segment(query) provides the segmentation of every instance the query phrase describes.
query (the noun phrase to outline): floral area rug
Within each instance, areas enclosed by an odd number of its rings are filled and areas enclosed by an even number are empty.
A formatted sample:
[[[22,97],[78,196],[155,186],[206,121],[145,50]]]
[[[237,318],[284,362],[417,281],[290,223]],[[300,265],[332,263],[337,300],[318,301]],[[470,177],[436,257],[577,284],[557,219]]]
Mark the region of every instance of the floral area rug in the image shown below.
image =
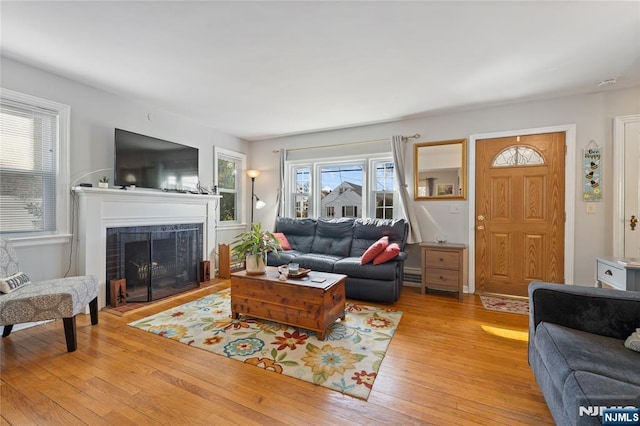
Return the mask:
[[[134,327],[267,370],[293,377],[332,389],[364,400],[368,398],[388,346],[402,316],[402,312],[356,304],[346,304],[345,321],[337,320],[327,332],[324,341],[318,340],[315,332],[290,327],[282,324],[256,319],[241,315],[237,321],[231,318],[229,288],[127,325]]]
[[[488,310],[512,313],[525,315],[529,315],[529,304],[528,300],[513,299],[500,297],[480,296],[484,308]]]

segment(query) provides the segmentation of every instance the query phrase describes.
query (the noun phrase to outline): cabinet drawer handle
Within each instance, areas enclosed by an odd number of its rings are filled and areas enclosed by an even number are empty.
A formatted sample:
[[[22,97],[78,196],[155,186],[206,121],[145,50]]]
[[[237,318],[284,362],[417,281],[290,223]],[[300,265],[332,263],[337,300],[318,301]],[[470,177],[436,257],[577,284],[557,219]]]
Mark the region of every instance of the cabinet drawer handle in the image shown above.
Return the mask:
[[[613,275],[611,270],[607,270],[603,273],[606,275],[612,276]]]
[[[440,280],[444,281],[446,279],[442,276],[440,276]]]
[[[445,260],[442,258],[438,259],[442,262]]]

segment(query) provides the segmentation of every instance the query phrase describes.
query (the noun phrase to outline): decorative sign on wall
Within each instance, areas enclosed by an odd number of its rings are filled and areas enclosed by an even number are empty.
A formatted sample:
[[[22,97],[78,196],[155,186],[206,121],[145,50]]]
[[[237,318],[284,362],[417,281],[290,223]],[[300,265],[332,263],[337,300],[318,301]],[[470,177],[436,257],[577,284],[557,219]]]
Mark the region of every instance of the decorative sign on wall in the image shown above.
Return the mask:
[[[583,166],[582,170],[583,174],[583,200],[587,202],[602,201],[601,161],[601,148],[592,140],[589,145],[583,150]]]

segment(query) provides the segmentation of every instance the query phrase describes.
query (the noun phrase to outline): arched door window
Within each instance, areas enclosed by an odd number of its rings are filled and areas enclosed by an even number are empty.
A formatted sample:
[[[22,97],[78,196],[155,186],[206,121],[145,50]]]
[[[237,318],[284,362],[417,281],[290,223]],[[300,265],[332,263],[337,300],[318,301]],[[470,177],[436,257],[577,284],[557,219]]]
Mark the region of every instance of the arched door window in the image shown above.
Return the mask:
[[[511,146],[500,152],[494,159],[492,163],[492,167],[526,166],[533,165],[541,165],[545,164],[544,158],[542,156],[538,151],[530,147],[524,146]]]

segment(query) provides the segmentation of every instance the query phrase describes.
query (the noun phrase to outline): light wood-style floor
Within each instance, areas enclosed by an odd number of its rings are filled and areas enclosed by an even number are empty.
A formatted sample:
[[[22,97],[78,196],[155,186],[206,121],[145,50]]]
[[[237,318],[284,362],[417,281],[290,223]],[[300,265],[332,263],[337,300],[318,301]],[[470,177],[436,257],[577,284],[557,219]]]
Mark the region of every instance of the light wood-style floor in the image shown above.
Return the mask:
[[[99,325],[92,327],[87,314],[78,317],[78,351],[66,353],[62,320],[16,332],[0,343],[1,367],[0,424],[22,425],[135,424],[189,425],[202,424],[316,424],[320,425],[365,424],[403,425],[412,424],[504,424],[554,424],[527,362],[527,345],[526,338],[527,316],[484,311],[478,296],[466,295],[461,303],[453,296],[437,294],[420,295],[419,288],[405,287],[401,299],[393,307],[405,313],[391,343],[368,401],[359,400],[322,387],[273,373],[129,327],[127,323],[199,297],[230,284],[222,280],[219,285],[121,316],[101,312]]]

